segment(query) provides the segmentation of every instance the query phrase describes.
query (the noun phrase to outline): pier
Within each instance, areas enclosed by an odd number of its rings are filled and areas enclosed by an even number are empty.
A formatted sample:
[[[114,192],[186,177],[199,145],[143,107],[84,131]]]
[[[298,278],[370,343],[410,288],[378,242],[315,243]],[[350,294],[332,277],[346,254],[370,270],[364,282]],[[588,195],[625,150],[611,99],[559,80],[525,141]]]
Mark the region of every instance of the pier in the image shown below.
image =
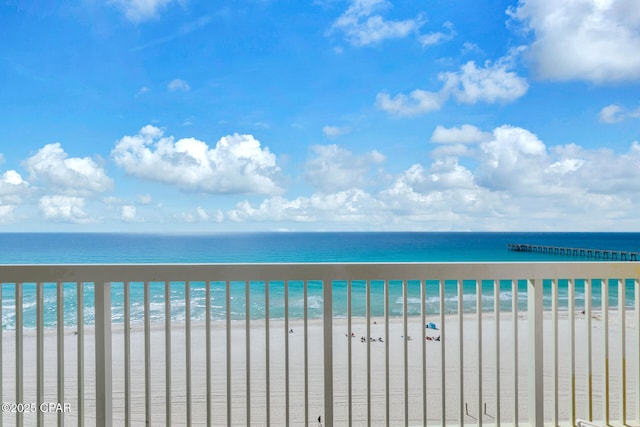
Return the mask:
[[[521,252],[526,252],[579,257],[598,258],[608,260],[633,261],[637,261],[640,256],[640,252],[612,250],[580,248],[551,246],[524,244],[508,244],[507,246],[510,251]]]

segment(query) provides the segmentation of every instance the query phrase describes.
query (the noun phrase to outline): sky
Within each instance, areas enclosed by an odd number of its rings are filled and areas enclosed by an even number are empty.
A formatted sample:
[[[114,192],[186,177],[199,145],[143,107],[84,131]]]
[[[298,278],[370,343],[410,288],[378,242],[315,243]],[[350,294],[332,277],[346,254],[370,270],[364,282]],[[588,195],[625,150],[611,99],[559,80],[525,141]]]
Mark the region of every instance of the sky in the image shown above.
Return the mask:
[[[0,231],[143,232],[325,231],[640,231],[640,8],[635,0],[263,0],[206,1],[186,0],[0,0]]]

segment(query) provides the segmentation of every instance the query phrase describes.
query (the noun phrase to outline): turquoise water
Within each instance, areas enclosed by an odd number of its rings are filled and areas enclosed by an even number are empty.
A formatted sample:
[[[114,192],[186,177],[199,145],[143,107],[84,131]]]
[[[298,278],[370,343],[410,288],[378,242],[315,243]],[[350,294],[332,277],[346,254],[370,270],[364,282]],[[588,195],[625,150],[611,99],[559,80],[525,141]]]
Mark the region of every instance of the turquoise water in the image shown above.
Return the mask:
[[[465,261],[566,261],[587,259],[555,255],[511,252],[506,249],[507,243],[521,243],[601,249],[639,251],[640,247],[640,234],[636,233],[274,233],[199,235],[92,234],[17,234],[0,234],[0,263],[6,264],[171,263],[296,262],[442,262]],[[2,314],[3,328],[13,329],[15,320],[15,285],[2,284]],[[280,282],[269,283],[270,318],[284,318],[284,284]],[[250,312],[252,318],[265,318],[264,283],[250,283]],[[176,321],[184,320],[185,283],[171,283],[171,317]],[[158,322],[165,318],[164,284],[151,283],[151,319]],[[211,293],[212,319],[224,319],[226,311],[225,284],[213,282]],[[23,308],[25,327],[35,327],[35,284],[25,284],[23,288]],[[194,282],[191,286],[192,319],[203,320],[205,316],[205,284]],[[302,317],[304,301],[302,282],[289,282],[289,316]],[[75,283],[64,286],[64,320],[68,326],[75,324],[77,313]],[[307,307],[311,317],[320,317],[322,313],[322,283],[310,281]],[[56,325],[56,292],[54,284],[44,284],[45,325]],[[230,310],[233,318],[245,317],[244,283],[232,283]],[[133,322],[143,321],[143,284],[131,284],[131,317]],[[346,282],[334,282],[333,287],[334,316],[346,316]],[[358,316],[365,314],[365,287],[363,282],[353,282],[353,315]],[[389,285],[391,315],[400,315],[403,311],[401,283],[392,281]],[[123,322],[123,284],[114,283],[112,293],[114,322]],[[372,315],[383,315],[384,287],[382,282],[372,282]],[[420,314],[420,282],[409,282],[408,309],[410,314]],[[438,283],[427,282],[426,306],[429,313],[439,313]],[[84,315],[88,324],[93,323],[93,287],[89,283],[85,286]],[[445,311],[457,311],[457,290],[454,282],[445,287]],[[475,282],[464,283],[464,310],[475,311]],[[511,310],[511,283],[501,283],[501,305],[504,310]],[[484,283],[483,288],[483,306],[488,310],[493,308],[493,283]],[[583,284],[579,281],[576,285],[576,307],[583,308]],[[568,304],[566,288],[560,283],[559,303],[562,309]],[[525,285],[521,282],[518,301],[523,309],[526,302]],[[627,284],[627,305],[633,306],[633,282]],[[600,284],[596,282],[593,287],[594,305],[599,306]],[[617,305],[617,287],[610,288],[610,305]],[[546,283],[545,304],[550,306],[550,287]]]

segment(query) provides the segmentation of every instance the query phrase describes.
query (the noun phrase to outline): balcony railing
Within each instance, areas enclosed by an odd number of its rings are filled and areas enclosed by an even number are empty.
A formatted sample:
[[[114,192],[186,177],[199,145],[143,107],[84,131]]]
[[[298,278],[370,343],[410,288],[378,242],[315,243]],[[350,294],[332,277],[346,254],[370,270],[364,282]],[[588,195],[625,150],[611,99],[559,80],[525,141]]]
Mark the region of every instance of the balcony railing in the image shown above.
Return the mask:
[[[165,425],[427,425],[577,425],[577,419],[640,426],[640,269],[635,262],[582,262],[578,263],[229,264],[223,265],[76,265],[0,266],[1,304],[0,399],[3,403],[0,422],[9,425]]]

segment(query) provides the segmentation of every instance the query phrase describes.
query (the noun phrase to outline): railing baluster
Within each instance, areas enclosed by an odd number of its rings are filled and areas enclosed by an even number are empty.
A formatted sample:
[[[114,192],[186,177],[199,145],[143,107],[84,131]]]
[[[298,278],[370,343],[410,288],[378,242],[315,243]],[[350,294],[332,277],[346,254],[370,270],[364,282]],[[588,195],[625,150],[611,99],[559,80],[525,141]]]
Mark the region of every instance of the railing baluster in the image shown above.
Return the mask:
[[[640,424],[640,334],[636,333],[636,360],[638,360],[636,368],[636,380],[635,407],[636,411],[635,412],[636,424]],[[636,332],[640,329],[640,280],[636,278],[634,282],[635,327]]]
[[[483,421],[483,409],[482,370],[482,297],[482,280],[476,280],[476,301],[477,329],[478,345],[477,349],[478,357],[478,368],[477,372],[478,378],[478,426],[482,427]]]
[[[518,409],[519,401],[519,390],[518,371],[519,373],[518,364],[518,328],[519,314],[518,297],[519,293],[518,288],[518,279],[512,279],[512,306],[513,340],[513,351],[514,371],[513,375],[514,379],[514,390],[513,394],[514,402],[514,418],[513,423],[515,427],[519,426],[519,407]]]
[[[604,278],[601,281],[601,307],[603,323],[603,349],[604,353],[603,364],[603,417],[606,425],[609,425],[610,415],[610,408],[609,401],[610,397],[609,378],[609,304],[608,279]]]
[[[84,282],[77,282],[77,314],[77,394],[77,405],[78,427],[84,427],[84,342]]]
[[[309,401],[308,397],[309,391],[309,379],[308,375],[309,371],[308,360],[308,281],[305,279],[303,283],[303,311],[304,347],[304,399],[305,427],[307,427],[309,422]]]
[[[151,369],[150,356],[151,352],[150,337],[151,330],[150,327],[150,295],[149,282],[144,281],[144,318],[145,352],[145,419],[146,425],[152,425],[151,412]]]
[[[464,392],[464,317],[463,280],[457,280],[456,282],[458,297],[457,305],[458,317],[459,350],[458,377],[459,375],[459,422],[460,426],[464,426],[465,409]]]
[[[569,331],[570,359],[569,357],[570,393],[570,417],[571,426],[576,425],[576,378],[575,371],[576,373],[575,350],[575,286],[574,279],[568,279],[568,309]]]
[[[266,387],[265,393],[266,415],[266,425],[269,426],[271,421],[270,394],[270,340],[269,336],[270,328],[270,314],[269,291],[269,281],[265,281],[265,297],[264,295],[265,303],[265,365]]]
[[[439,281],[439,296],[440,294],[439,309],[441,334],[441,347],[440,345],[441,353],[441,388],[442,392],[441,399],[441,426],[446,426],[446,384],[446,360],[445,345],[446,341],[445,334],[445,281],[441,279]]]
[[[551,289],[552,293],[551,297],[552,311],[552,351],[553,361],[552,366],[553,388],[553,401],[552,422],[554,427],[558,425],[559,420],[558,397],[559,397],[558,392],[558,281],[554,278],[551,282]]]
[[[172,350],[171,303],[171,282],[165,282],[164,290],[165,314],[165,417],[167,426],[171,426],[172,414]]]
[[[351,427],[353,418],[352,409],[352,335],[352,281],[348,279],[347,284],[347,327],[348,343],[347,372],[348,394],[348,426]]]
[[[496,427],[500,427],[501,423],[501,407],[500,403],[501,399],[500,363],[500,311],[501,307],[500,304],[500,293],[501,283],[499,278],[498,280],[494,280],[494,301],[495,323],[495,351],[496,399],[496,413],[495,417]]]
[[[588,418],[589,422],[593,420],[593,401],[592,394],[593,396],[592,379],[592,329],[592,299],[591,280],[586,278],[584,283],[585,289],[584,293],[585,295],[585,314],[587,339],[585,345],[586,345],[587,361],[586,371],[587,377],[587,398]]]
[[[426,281],[421,279],[420,282],[421,308],[421,337],[420,337],[422,344],[422,422],[425,427],[427,424],[427,385],[426,350],[426,339],[422,339],[422,334],[423,336],[426,323]],[[387,361],[388,359],[388,331],[385,339],[385,343],[387,352]],[[388,370],[387,372],[387,378],[389,375]]]
[[[231,299],[230,294],[230,283],[228,280],[225,282],[226,316],[226,378],[227,383],[226,385],[227,421],[227,426],[232,427],[232,409],[231,380],[231,310],[230,303]]]
[[[529,390],[528,394],[529,400],[529,425],[533,427],[542,427],[544,422],[543,357],[543,279],[535,278],[537,279],[527,279],[528,322],[529,360]]]
[[[371,333],[371,299],[370,288],[371,284],[369,280],[365,282],[366,290],[366,366],[367,388],[366,398],[367,406],[367,426],[371,426],[371,377],[371,353],[370,349],[371,339],[370,341]]]
[[[250,327],[251,319],[251,315],[250,311],[251,307],[250,292],[250,282],[246,281],[245,284],[245,368],[246,390],[246,424],[250,426],[251,420],[251,392],[250,388],[251,380],[251,354],[250,350],[251,332]]]
[[[618,298],[620,333],[620,360],[621,364],[620,383],[620,420],[623,426],[626,424],[627,414],[627,408],[626,401],[627,397],[626,392],[626,314],[626,279],[618,279]]]
[[[185,283],[185,338],[186,386],[186,422],[187,426],[192,426],[192,380],[191,357],[191,282],[187,281]]]
[[[2,293],[4,284],[0,280],[0,405],[3,400],[4,395],[3,390],[4,381],[3,368],[3,341],[4,337],[3,318],[3,297]],[[2,427],[3,423],[4,413],[0,410],[0,427]]]
[[[38,407],[44,402],[44,304],[43,289],[44,285],[41,281],[36,284],[36,323],[37,327],[36,336],[37,343],[36,348],[36,373],[37,377],[36,400]],[[38,426],[44,426],[44,413],[41,411],[37,411],[36,417]]]
[[[64,347],[64,283],[58,282],[56,285],[56,303],[57,325],[57,398],[60,403],[64,402]],[[57,414],[57,418],[58,426],[64,426],[64,412],[60,411]]]
[[[96,377],[95,381],[96,387],[96,426],[101,427],[113,426],[112,377],[112,349],[111,282],[94,282],[95,310],[95,366]]]
[[[211,354],[211,281],[206,281],[205,288],[205,347],[206,380],[205,378],[206,386],[206,411],[207,427],[213,424],[211,402],[212,383]]]
[[[24,393],[23,386],[23,318],[23,283],[15,283],[15,319],[16,327],[15,344],[16,358],[15,362],[16,370],[15,376],[16,386],[15,390],[16,404],[24,401],[23,397]],[[16,411],[16,427],[23,427],[23,415],[21,411]]]
[[[325,280],[323,283],[323,314],[324,338],[323,342],[324,348],[324,372],[325,424],[326,427],[332,427],[334,422],[333,417],[333,349],[332,316],[333,312],[332,307],[332,290],[333,284],[331,280]]]
[[[290,423],[290,413],[289,378],[289,332],[289,313],[288,290],[288,280],[284,280],[284,308],[285,330],[285,426],[289,427]],[[350,344],[350,338],[349,341]]]
[[[404,416],[405,426],[408,426],[409,422],[408,413],[409,404],[408,391],[408,342],[409,338],[408,333],[408,281],[404,280],[402,283],[403,289],[403,328],[404,344],[403,348],[404,372],[403,371],[404,379]]]
[[[130,314],[130,290],[131,282],[126,282],[124,285],[123,307],[124,315],[124,390],[125,403],[125,426],[128,427],[131,425],[131,371],[130,367],[131,363],[131,337]]]
[[[385,280],[384,284],[385,302],[384,300],[385,308],[385,372],[386,376],[385,381],[385,397],[386,401],[385,410],[385,421],[387,426],[391,425],[390,424],[390,376],[389,353],[389,281]]]

